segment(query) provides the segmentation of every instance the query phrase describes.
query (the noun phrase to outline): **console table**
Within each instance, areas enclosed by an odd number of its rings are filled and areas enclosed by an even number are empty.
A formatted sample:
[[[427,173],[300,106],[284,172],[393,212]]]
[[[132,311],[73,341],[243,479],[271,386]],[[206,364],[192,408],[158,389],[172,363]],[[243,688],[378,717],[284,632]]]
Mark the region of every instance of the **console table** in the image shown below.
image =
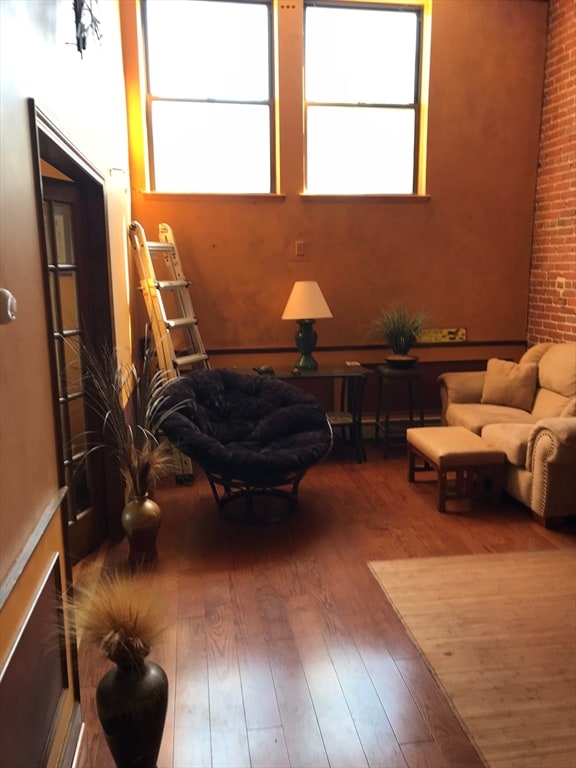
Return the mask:
[[[376,370],[378,377],[378,391],[375,421],[375,444],[379,444],[379,430],[383,431],[383,448],[384,456],[387,455],[389,443],[393,437],[398,437],[398,433],[392,434],[390,422],[390,390],[392,386],[400,386],[406,388],[408,411],[408,427],[423,426],[424,422],[424,417],[422,393],[422,372],[417,363],[409,368],[396,368],[386,364],[378,366]],[[419,415],[418,422],[414,418],[415,395],[416,396]]]
[[[358,463],[366,462],[366,454],[362,434],[362,418],[363,400],[366,376],[372,373],[370,369],[357,365],[350,366],[344,365],[339,366],[321,365],[316,369],[300,369],[298,374],[293,373],[294,368],[282,367],[275,367],[273,374],[268,374],[284,380],[294,382],[309,379],[330,379],[340,383],[340,391],[335,397],[335,407],[338,403],[339,409],[327,411],[327,416],[335,435],[351,445]]]

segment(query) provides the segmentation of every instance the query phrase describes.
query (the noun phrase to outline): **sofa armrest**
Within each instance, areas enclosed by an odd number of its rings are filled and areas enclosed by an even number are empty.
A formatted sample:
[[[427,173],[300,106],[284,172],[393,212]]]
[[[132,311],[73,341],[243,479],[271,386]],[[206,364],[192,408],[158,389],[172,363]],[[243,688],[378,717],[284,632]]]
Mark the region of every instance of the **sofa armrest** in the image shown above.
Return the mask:
[[[544,460],[550,463],[570,463],[575,467],[576,451],[576,417],[555,417],[542,419],[535,424],[530,434],[526,456],[526,468],[530,471],[534,471],[538,463]]]
[[[526,469],[533,474],[531,509],[538,515],[544,518],[551,517],[561,517],[574,514],[574,500],[576,496],[576,474],[574,470],[576,466],[576,417],[556,417],[541,420],[534,425],[528,443],[526,458]]]
[[[446,424],[446,411],[449,405],[453,403],[479,403],[481,399],[485,375],[485,371],[467,371],[463,372],[451,372],[441,374],[438,378],[442,408],[441,412],[442,420],[442,424]]]

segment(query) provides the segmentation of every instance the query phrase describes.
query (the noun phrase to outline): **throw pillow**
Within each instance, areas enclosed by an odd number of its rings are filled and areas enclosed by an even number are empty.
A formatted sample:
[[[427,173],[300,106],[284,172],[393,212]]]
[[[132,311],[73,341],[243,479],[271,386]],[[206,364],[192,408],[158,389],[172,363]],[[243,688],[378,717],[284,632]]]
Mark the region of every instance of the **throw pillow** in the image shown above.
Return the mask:
[[[534,363],[516,363],[495,358],[488,360],[483,387],[481,402],[518,408],[527,411],[531,410],[534,400],[538,379],[538,366]]]

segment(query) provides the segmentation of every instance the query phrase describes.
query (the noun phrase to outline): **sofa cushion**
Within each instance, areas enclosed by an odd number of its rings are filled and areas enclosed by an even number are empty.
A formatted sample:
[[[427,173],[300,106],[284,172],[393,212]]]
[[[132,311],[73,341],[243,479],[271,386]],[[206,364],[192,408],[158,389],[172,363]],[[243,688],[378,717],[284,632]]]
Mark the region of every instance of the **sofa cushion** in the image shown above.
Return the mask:
[[[530,412],[505,406],[476,403],[454,403],[448,406],[446,413],[446,424],[453,426],[462,426],[480,435],[484,426],[494,423],[525,424],[534,424],[537,420]]]
[[[538,363],[542,357],[554,344],[553,342],[543,342],[534,345],[528,348],[519,361],[521,364],[526,363]]]
[[[523,424],[496,423],[487,425],[482,429],[481,436],[490,446],[502,451],[506,454],[507,460],[509,463],[519,467],[524,467],[526,460],[526,454],[529,438],[534,426],[533,424]]]
[[[572,417],[576,416],[576,396],[568,400],[559,416],[563,417]]]
[[[568,406],[570,399],[552,390],[544,388],[538,388],[532,409],[532,414],[537,420],[549,417],[558,417],[564,414],[564,411]]]
[[[553,391],[567,398],[576,397],[576,343],[564,343],[554,345],[544,353],[540,361],[538,370],[539,386]]]
[[[532,409],[538,378],[538,365],[534,363],[524,363],[520,364],[491,357],[488,361],[483,387],[481,400],[482,404],[492,404],[512,407],[528,411]]]

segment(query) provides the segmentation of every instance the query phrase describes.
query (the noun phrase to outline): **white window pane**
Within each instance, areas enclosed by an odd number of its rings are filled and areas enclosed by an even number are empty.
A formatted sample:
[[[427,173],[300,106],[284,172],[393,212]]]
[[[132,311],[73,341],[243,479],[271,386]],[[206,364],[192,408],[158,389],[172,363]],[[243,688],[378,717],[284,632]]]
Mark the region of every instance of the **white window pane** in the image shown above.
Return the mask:
[[[307,7],[305,37],[305,97],[307,101],[340,103],[411,104],[415,102],[415,81],[418,25],[416,12],[399,12],[380,10]]]
[[[413,190],[415,116],[412,109],[387,109],[327,107],[309,107],[307,111],[307,192],[313,194],[411,194]]]
[[[198,104],[181,102],[154,102],[152,106],[152,128],[154,147],[155,189],[163,192],[254,193],[269,193],[271,189],[270,168],[270,118],[268,106],[250,105]]]
[[[151,94],[167,97],[245,101],[266,101],[269,97],[269,15],[267,5],[230,2],[218,3],[209,0],[147,0],[147,46]]]

